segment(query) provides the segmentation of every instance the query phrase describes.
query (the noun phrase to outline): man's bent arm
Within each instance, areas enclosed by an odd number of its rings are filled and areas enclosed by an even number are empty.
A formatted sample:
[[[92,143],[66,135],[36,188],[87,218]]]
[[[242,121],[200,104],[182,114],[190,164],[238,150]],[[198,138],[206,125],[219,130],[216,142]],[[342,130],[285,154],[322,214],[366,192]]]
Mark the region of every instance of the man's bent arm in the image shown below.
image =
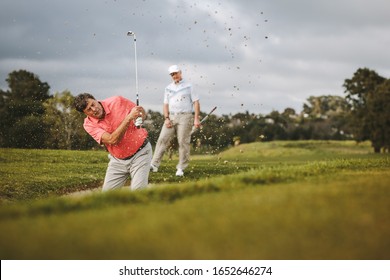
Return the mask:
[[[126,131],[130,124],[139,114],[139,112],[144,112],[143,109],[139,109],[142,107],[134,107],[117,128],[114,132],[110,133],[106,132],[104,132],[101,138],[101,142],[106,145],[115,145],[119,143],[122,139]]]

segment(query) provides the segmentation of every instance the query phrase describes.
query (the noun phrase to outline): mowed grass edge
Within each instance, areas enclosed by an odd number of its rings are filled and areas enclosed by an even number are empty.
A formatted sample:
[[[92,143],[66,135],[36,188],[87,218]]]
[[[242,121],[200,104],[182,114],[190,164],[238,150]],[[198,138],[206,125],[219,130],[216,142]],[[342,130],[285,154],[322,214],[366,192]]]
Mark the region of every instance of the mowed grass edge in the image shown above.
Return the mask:
[[[52,197],[101,187],[108,162],[106,151],[82,151],[44,150],[0,149],[0,205],[4,203],[19,201],[33,200]],[[180,178],[174,176],[177,157],[170,161],[165,159],[158,173],[151,173],[149,180],[152,184],[192,182],[204,178],[211,178],[222,175],[238,173],[259,166],[267,166],[283,164],[298,164],[331,158],[340,157],[344,154],[349,158],[368,154],[370,149],[368,142],[358,145],[350,141],[279,141],[272,142],[245,144],[228,150],[217,155],[199,156],[192,156],[192,161],[184,177]]]
[[[390,167],[390,157],[370,157],[367,159],[338,159],[306,163],[298,165],[282,164],[267,166],[263,166],[235,174],[220,176],[210,179],[201,179],[197,181],[189,182],[162,184],[155,185],[147,189],[140,191],[132,192],[127,189],[120,190],[113,192],[102,193],[98,192],[83,196],[53,198],[34,201],[27,203],[19,203],[0,208],[0,218],[13,218],[18,216],[27,215],[29,216],[71,212],[86,209],[109,207],[119,204],[146,204],[152,202],[170,202],[190,196],[206,193],[220,192],[225,191],[262,185],[269,185],[279,183],[304,182],[312,177],[323,176],[328,176],[329,178],[342,171],[353,171],[357,172],[370,171],[376,172],[379,171],[386,172]]]

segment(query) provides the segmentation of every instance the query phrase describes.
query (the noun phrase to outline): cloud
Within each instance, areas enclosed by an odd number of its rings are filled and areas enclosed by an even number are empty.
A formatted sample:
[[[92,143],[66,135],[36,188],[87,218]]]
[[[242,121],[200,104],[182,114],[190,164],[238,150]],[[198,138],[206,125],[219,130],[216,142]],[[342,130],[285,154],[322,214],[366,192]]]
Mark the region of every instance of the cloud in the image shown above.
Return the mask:
[[[343,95],[343,79],[350,78],[359,67],[369,67],[387,78],[390,73],[385,57],[390,40],[390,20],[388,16],[390,5],[387,0],[349,0],[311,1],[307,0],[287,1],[282,0],[270,1],[217,1],[145,0],[127,1],[121,0],[51,1],[3,0],[0,4],[0,88],[7,89],[5,80],[9,72],[20,69],[25,69],[36,74],[51,86],[52,92],[68,89],[74,94],[87,91],[101,99],[119,94],[133,99],[135,94],[134,51],[132,39],[125,35],[129,30],[136,31],[140,93],[141,103],[148,109],[161,110],[163,89],[170,81],[167,71],[168,66],[176,63],[182,65],[184,77],[193,83],[201,98],[202,110],[206,111],[218,105],[217,113],[224,114],[239,112],[269,113],[273,109],[281,111],[288,106],[300,111],[304,100],[312,95],[333,94]]]

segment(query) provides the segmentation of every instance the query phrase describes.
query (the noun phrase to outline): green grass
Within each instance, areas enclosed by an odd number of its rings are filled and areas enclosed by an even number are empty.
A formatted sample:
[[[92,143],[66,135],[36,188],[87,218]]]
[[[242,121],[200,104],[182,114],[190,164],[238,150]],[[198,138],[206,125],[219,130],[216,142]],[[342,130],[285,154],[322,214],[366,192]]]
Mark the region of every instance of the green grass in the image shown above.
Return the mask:
[[[8,202],[41,199],[61,195],[78,191],[101,187],[104,177],[108,162],[107,152],[101,151],[78,151],[44,150],[0,149],[0,204]],[[164,182],[168,183],[192,181],[201,178],[209,177],[240,172],[254,166],[249,162],[238,165],[231,165],[227,166],[221,163],[212,156],[193,156],[193,162],[187,170],[185,178],[179,178],[175,176],[177,157],[170,161],[167,160],[161,167],[159,173],[150,173],[150,182],[153,184]]]
[[[53,195],[60,195],[66,193],[93,187],[100,183],[103,178],[105,168],[107,164],[107,157],[106,153],[94,151],[87,152],[83,151],[38,150],[8,149],[0,149],[0,174],[1,178],[0,189],[0,202],[41,198]]]
[[[151,174],[152,187],[143,191],[131,192],[126,190],[104,193],[97,192],[83,196],[60,196],[52,194],[50,198],[33,200],[7,199],[0,208],[0,258],[5,259],[390,259],[390,172],[390,156],[372,154],[369,144],[357,145],[351,142],[300,141],[288,142],[254,143],[233,148],[215,156],[197,156],[192,158],[191,166],[193,172],[187,172],[185,178],[178,179],[173,176],[175,162],[167,162],[159,173]],[[81,165],[79,169],[88,170],[89,160],[93,158],[104,172],[106,163],[103,156],[98,160],[95,154],[104,154],[97,152],[34,151],[48,153],[46,162],[50,162],[51,153],[69,153],[68,166],[72,164],[71,156],[80,155],[84,159],[72,158]]]

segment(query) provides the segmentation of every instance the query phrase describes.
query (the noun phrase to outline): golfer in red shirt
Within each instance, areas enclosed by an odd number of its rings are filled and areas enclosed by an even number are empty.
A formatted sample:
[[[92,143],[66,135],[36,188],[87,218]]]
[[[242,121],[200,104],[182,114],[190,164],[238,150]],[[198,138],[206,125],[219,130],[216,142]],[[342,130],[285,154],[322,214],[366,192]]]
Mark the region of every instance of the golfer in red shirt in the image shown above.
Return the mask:
[[[152,154],[152,148],[147,138],[148,133],[145,129],[136,127],[146,116],[145,110],[131,101],[120,96],[115,96],[98,102],[91,94],[84,93],[79,95],[75,98],[74,105],[77,111],[87,114],[84,123],[84,129],[100,144],[104,144],[109,152],[109,162],[102,190],[105,191],[122,187],[130,174],[131,177],[131,189],[134,190],[143,188],[147,186]]]

